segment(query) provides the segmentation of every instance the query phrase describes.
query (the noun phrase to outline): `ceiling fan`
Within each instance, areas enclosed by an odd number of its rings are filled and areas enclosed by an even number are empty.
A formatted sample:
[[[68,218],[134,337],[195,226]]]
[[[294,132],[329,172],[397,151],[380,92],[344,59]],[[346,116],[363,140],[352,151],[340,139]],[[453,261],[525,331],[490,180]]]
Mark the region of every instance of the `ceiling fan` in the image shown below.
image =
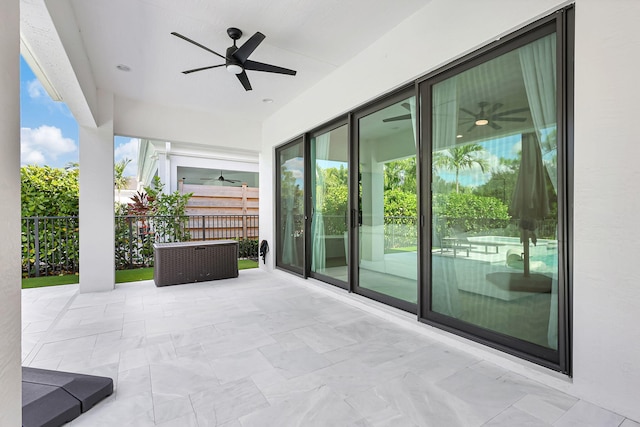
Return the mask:
[[[241,182],[241,180],[227,179],[222,175],[222,171],[220,171],[220,176],[217,178],[201,178],[202,180],[209,181],[216,179],[221,182],[236,183]]]
[[[171,34],[205,50],[225,60],[225,64],[220,64],[192,69],[183,71],[183,74],[188,74],[196,72],[224,66],[230,73],[235,74],[246,91],[253,90],[245,70],[268,72],[295,76],[297,71],[273,65],[250,60],[248,58],[266,37],[262,33],[257,32],[252,36],[240,47],[236,47],[236,42],[242,35],[242,31],[235,27],[227,28],[227,33],[233,41],[233,46],[228,47],[224,56],[185,36],[176,32],[172,32]]]
[[[495,122],[499,121],[522,122],[527,121],[526,117],[506,117],[515,114],[520,113],[530,110],[526,107],[508,110],[501,112],[496,112],[504,105],[500,103],[494,103],[491,107],[491,103],[482,101],[477,104],[480,110],[477,114],[465,108],[460,108],[461,111],[471,116],[471,118],[461,123],[462,124],[473,122],[472,126],[466,131],[468,132],[472,130],[477,126],[483,126],[487,125],[497,130],[503,128]]]
[[[412,119],[411,118],[411,113],[407,114],[406,114],[388,118],[383,119],[383,122],[389,122]],[[401,106],[410,112],[411,108],[409,103],[406,102],[401,104]]]

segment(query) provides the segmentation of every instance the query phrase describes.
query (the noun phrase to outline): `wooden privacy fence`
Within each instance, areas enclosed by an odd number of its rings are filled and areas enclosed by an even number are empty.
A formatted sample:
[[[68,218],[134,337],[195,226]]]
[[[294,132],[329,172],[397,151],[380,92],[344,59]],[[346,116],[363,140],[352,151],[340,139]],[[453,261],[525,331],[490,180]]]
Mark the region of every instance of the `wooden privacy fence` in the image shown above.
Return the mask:
[[[192,193],[192,197],[188,201],[185,213],[188,215],[258,215],[259,211],[259,189],[254,187],[247,187],[246,183],[239,186],[203,185],[185,184],[179,180],[178,190],[183,194]]]

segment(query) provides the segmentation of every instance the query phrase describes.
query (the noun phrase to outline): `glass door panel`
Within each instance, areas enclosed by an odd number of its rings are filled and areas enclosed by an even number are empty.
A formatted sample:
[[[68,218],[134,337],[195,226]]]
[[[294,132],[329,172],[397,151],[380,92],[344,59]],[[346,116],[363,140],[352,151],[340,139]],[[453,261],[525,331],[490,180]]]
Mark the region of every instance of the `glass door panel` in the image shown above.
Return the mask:
[[[558,349],[558,198],[556,118],[556,34],[551,34],[434,84],[432,88],[432,121],[431,280],[431,311],[480,330],[487,330],[552,350]]]
[[[312,208],[311,227],[311,275],[327,281],[338,281],[339,285],[346,287],[348,282],[348,126],[344,125],[330,131],[318,135],[311,138],[311,204]]]
[[[415,103],[415,97],[410,97],[358,119],[359,146],[358,231],[358,287],[362,290],[367,290],[413,304],[417,303],[417,201],[416,170]],[[386,298],[385,302],[400,306]]]
[[[304,148],[302,139],[277,150],[277,167],[280,172],[278,176],[276,209],[278,229],[276,256],[276,265],[303,275],[304,269],[304,231],[305,227],[304,210]]]

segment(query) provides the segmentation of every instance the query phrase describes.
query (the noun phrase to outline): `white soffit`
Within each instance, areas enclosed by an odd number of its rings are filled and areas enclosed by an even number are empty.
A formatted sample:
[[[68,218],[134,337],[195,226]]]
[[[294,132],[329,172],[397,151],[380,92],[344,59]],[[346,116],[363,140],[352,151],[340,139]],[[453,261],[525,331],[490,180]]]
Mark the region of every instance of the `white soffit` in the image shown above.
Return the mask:
[[[21,0],[23,35],[48,78],[81,123],[86,122],[95,102],[96,88],[142,102],[216,114],[220,117],[246,117],[253,121],[261,121],[325,77],[408,17],[428,4],[431,0],[412,0],[372,2],[368,0],[341,1],[255,0],[240,1],[218,0],[108,0]],[[297,70],[295,77],[263,72],[247,71],[254,91],[245,92],[235,76],[228,73],[223,67],[186,75],[181,71],[222,63],[222,59],[170,34],[174,30],[222,54],[233,43],[226,33],[227,27],[239,27],[244,33],[237,45],[242,44],[258,30],[267,37],[253,53],[250,59]],[[129,73],[116,69],[120,63],[130,67]],[[275,101],[269,104],[261,101],[267,98]]]

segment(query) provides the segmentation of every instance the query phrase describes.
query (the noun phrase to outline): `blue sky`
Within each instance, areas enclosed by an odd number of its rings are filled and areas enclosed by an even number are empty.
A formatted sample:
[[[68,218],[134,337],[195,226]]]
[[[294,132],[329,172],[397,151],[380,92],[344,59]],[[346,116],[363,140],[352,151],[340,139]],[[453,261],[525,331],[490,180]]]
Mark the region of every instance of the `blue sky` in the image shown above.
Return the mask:
[[[21,165],[46,165],[54,167],[63,167],[69,163],[79,163],[78,140],[78,125],[64,102],[57,102],[52,100],[35,76],[26,62],[21,58],[20,76],[21,120]],[[116,137],[114,143],[114,154],[116,162],[123,158],[128,158],[132,160],[125,172],[126,176],[135,176],[137,167],[137,139],[120,137]]]

